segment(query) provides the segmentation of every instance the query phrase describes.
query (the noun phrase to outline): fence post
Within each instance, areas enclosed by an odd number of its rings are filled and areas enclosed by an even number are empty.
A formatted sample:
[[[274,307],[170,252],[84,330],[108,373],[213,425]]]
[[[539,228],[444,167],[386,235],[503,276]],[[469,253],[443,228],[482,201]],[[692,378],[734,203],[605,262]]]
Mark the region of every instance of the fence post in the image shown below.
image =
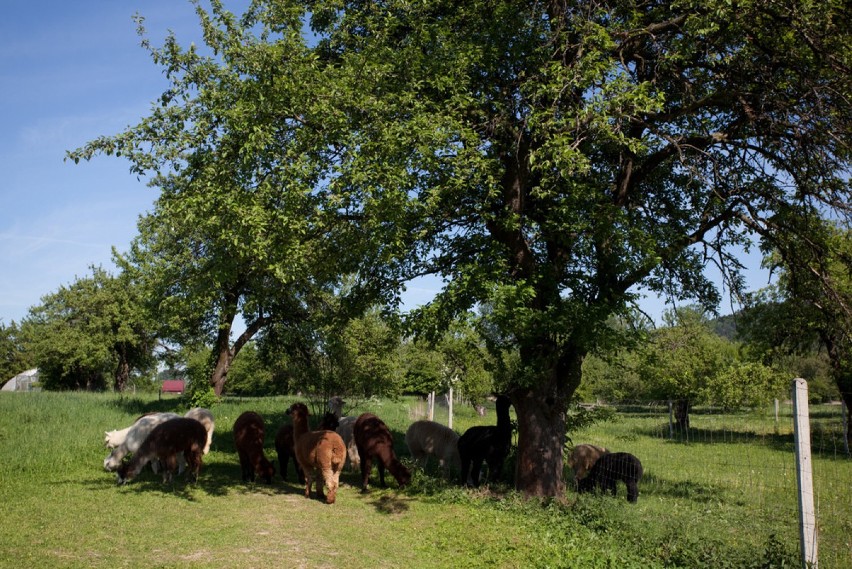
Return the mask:
[[[673,415],[673,404],[672,400],[668,400],[669,419],[669,423],[670,439],[674,439]]]
[[[449,413],[448,422],[448,426],[451,430],[453,426],[453,388],[451,387],[449,388],[448,407],[448,415]]]
[[[850,452],[848,430],[849,426],[848,417],[849,410],[844,400],[841,404],[843,427],[843,432],[844,448],[846,456],[850,457]]]
[[[794,380],[792,385],[793,391],[794,431],[796,454],[799,507],[800,544],[803,569],[818,568],[817,540],[810,445],[810,435],[807,382],[803,379],[799,378]]]
[[[775,420],[775,433],[778,434],[779,432],[779,401],[776,397],[774,400]]]
[[[428,396],[428,419],[433,422],[434,419],[435,394],[433,390]]]

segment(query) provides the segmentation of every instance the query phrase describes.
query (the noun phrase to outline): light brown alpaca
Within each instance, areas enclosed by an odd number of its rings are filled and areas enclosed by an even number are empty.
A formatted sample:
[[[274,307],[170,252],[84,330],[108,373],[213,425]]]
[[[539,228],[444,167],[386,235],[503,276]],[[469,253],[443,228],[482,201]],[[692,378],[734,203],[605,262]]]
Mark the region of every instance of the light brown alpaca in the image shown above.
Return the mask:
[[[154,428],[134,454],[131,461],[120,466],[117,471],[117,480],[120,485],[136,477],[145,465],[152,460],[159,459],[164,466],[163,483],[170,482],[173,474],[177,469],[177,455],[182,454],[186,461],[188,478],[196,482],[202,463],[203,450],[207,439],[207,431],[201,423],[194,419],[179,417],[163,422]]]
[[[574,473],[574,480],[576,486],[580,480],[584,479],[600,457],[608,453],[607,449],[595,445],[587,444],[576,445],[567,461],[568,466],[571,467]]]
[[[305,497],[309,499],[312,480],[316,475],[316,493],[320,499],[324,498],[328,504],[334,504],[336,497],[336,493],[339,486],[339,477],[345,463],[346,453],[346,448],[342,439],[336,432],[328,430],[308,431],[308,410],[306,405],[302,403],[295,403],[285,412],[292,417],[294,442],[296,459],[305,476]],[[323,487],[328,486],[328,494],[324,496]],[[316,474],[317,469],[321,475]]]

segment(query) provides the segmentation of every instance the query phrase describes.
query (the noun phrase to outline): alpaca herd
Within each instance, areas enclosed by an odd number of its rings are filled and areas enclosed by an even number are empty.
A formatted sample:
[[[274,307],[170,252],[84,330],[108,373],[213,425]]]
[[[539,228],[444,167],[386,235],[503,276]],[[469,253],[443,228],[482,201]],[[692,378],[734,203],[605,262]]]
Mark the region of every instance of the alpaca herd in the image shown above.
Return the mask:
[[[400,489],[410,484],[413,472],[398,459],[394,449],[394,435],[383,420],[370,412],[355,417],[342,416],[344,401],[336,396],[329,399],[329,409],[314,431],[310,428],[308,407],[302,403],[294,403],[286,411],[292,422],[279,426],[274,441],[282,479],[286,481],[289,461],[293,459],[298,482],[305,485],[304,496],[310,498],[313,481],[317,498],[331,505],[335,502],[342,472],[346,464],[360,472],[361,492],[368,492],[373,462],[377,466],[380,486],[385,487],[385,470],[391,473]],[[194,407],[183,416],[173,413],[153,413],[142,415],[131,425],[123,429],[105,432],[104,444],[112,450],[104,461],[104,469],[115,472],[119,485],[133,480],[149,462],[156,474],[162,468],[163,483],[171,482],[173,475],[186,470],[188,480],[196,481],[205,455],[209,452],[215,425],[212,413],[206,409]],[[502,394],[496,400],[496,425],[471,427],[460,435],[450,428],[432,421],[420,420],[411,424],[405,432],[405,444],[414,463],[425,469],[430,456],[435,458],[445,478],[452,471],[459,471],[461,485],[480,486],[483,462],[487,467],[487,481],[498,482],[511,449],[512,426],[509,414],[512,401]],[[575,445],[566,462],[573,472],[574,487],[579,494],[599,490],[616,495],[618,481],[627,485],[627,502],[637,503],[643,468],[638,458],[627,452],[613,452],[592,444]],[[264,450],[266,431],[263,416],[247,410],[234,421],[233,436],[243,482],[254,482],[257,478],[270,485],[275,475],[275,465],[266,456]]]

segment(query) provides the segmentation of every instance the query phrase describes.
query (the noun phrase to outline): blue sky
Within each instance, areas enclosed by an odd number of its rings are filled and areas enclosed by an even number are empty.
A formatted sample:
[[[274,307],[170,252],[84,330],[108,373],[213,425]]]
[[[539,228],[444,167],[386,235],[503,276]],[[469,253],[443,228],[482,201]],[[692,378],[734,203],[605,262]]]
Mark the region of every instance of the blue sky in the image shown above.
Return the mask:
[[[136,219],[150,209],[157,193],[129,172],[128,162],[114,157],[99,157],[80,165],[63,161],[66,150],[77,148],[97,136],[114,134],[137,122],[166,87],[164,77],[141,46],[132,15],[140,13],[154,45],[159,45],[167,30],[173,30],[182,45],[198,39],[198,25],[191,3],[183,0],[113,0],[43,1],[13,0],[4,2],[4,15],[0,22],[0,190],[0,322],[20,321],[42,297],[91,273],[89,267],[97,264],[112,271],[112,246],[123,252],[136,233]],[[429,299],[438,286],[433,279],[411,284],[405,298],[408,307]],[[641,305],[657,319],[664,307],[657,298],[649,298]],[[765,272],[752,271],[750,285],[754,289],[765,285]],[[225,0],[225,5],[239,12],[246,2]],[[760,256],[752,255],[748,263],[757,268]],[[730,313],[730,305],[723,305],[722,313]]]

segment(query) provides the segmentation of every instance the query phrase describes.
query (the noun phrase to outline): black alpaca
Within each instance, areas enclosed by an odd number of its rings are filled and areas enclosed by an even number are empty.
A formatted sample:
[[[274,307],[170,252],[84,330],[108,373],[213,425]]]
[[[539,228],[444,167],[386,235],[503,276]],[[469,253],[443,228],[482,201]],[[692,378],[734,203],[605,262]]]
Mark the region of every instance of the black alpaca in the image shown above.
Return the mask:
[[[638,499],[638,483],[643,474],[643,468],[638,458],[631,454],[622,452],[604,454],[597,461],[589,472],[587,477],[579,481],[578,492],[590,492],[597,486],[603,490],[608,491],[614,496],[616,495],[616,482],[623,481],[627,488],[627,502],[636,503]]]
[[[465,431],[458,441],[458,448],[461,464],[461,485],[467,485],[469,477],[475,487],[480,485],[480,473],[483,461],[487,463],[489,471],[488,479],[491,483],[499,480],[503,465],[510,449],[512,431],[509,414],[510,400],[507,396],[500,395],[496,400],[497,426],[474,426]]]

